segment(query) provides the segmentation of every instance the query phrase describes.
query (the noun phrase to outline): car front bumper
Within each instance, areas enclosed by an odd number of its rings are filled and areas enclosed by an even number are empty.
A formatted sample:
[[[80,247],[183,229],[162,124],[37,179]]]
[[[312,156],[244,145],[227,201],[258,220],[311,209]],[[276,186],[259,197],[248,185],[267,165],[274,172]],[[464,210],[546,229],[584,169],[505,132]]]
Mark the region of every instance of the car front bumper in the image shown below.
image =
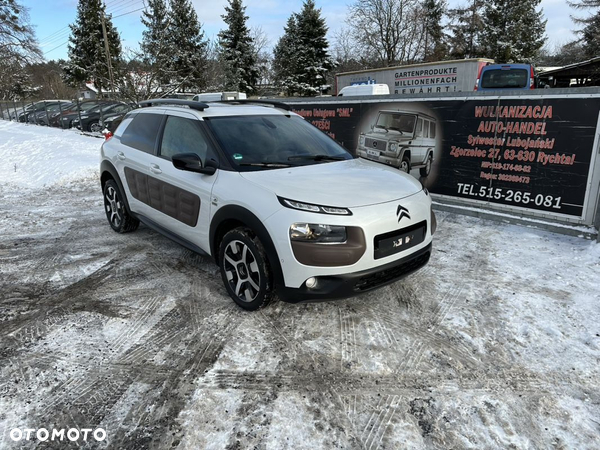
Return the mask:
[[[368,154],[366,149],[360,147],[356,150],[359,157],[373,161],[379,162],[394,167],[399,167],[401,162],[400,158],[390,153],[384,152],[379,152],[379,156],[375,155]]]
[[[353,297],[379,288],[397,281],[417,271],[427,264],[431,255],[432,245],[430,242],[427,246],[407,256],[393,262],[384,265],[361,271],[331,276],[318,276],[315,288],[309,288],[304,284],[298,288],[291,288],[283,286],[277,286],[277,293],[281,300],[292,303],[307,302],[314,302]]]

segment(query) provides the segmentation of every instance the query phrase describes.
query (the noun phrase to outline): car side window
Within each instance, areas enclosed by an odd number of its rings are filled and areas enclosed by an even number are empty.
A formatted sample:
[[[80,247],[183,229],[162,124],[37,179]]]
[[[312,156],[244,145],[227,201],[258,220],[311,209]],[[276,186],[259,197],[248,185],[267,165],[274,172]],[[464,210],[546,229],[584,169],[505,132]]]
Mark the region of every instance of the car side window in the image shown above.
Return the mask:
[[[423,136],[426,138],[430,137],[429,136],[429,124],[430,122],[426,120],[424,120],[423,131]]]
[[[145,113],[138,113],[133,118],[131,122],[124,131],[121,137],[121,143],[128,146],[153,155],[157,136],[163,116],[159,114]]]
[[[416,136],[422,136],[423,134],[423,121],[422,119],[418,119],[417,123],[416,132]]]
[[[436,136],[436,123],[432,121],[431,123],[430,121],[430,128],[429,137],[431,138],[435,138]]]
[[[160,156],[166,159],[171,160],[174,155],[184,153],[195,153],[200,157],[203,163],[207,161],[208,145],[207,140],[201,128],[198,120],[189,119],[176,116],[169,116],[166,122],[162,139],[160,151]]]

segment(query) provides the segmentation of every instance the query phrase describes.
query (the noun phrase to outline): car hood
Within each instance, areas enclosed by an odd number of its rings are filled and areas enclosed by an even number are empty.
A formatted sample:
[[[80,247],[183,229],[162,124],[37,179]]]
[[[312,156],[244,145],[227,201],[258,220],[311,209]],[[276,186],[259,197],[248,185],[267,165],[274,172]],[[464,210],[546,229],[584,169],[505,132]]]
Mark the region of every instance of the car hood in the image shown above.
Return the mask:
[[[306,166],[246,172],[240,172],[244,178],[273,192],[278,196],[293,200],[326,206],[347,207],[355,207],[371,205],[400,199],[414,194],[423,189],[420,182],[411,176],[381,164],[358,158],[345,161],[321,163]]]

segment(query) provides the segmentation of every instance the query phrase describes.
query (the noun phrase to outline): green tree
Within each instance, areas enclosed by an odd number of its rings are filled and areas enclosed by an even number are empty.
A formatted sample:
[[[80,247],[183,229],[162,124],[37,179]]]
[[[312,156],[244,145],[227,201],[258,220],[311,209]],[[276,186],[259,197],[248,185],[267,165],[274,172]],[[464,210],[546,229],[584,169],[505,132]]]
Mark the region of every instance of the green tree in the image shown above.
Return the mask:
[[[579,0],[572,2],[568,2],[570,6],[578,10],[593,10],[592,14],[586,17],[573,17],[574,21],[584,27],[577,31],[581,36],[581,43],[585,57],[588,58],[592,58],[600,56],[600,0]]]
[[[227,28],[223,30],[219,33],[219,44],[221,48],[220,55],[224,62],[225,74],[225,81],[224,85],[225,89],[245,92],[251,94],[255,92],[258,76],[258,72],[256,64],[256,56],[253,47],[253,41],[246,23],[248,18],[245,14],[245,7],[240,0],[229,0],[229,5],[225,7],[226,14],[222,15],[223,20],[227,24]]]
[[[142,14],[141,21],[146,27],[142,34],[142,40],[140,47],[142,54],[140,59],[146,67],[147,66],[145,70],[149,70],[154,74],[152,78],[163,84],[169,84],[171,74],[169,69],[170,61],[169,55],[171,51],[168,39],[168,34],[164,31],[169,29],[169,12],[165,0],[148,0],[147,7]]]
[[[483,46],[486,51],[486,55],[499,63],[522,62],[531,62],[543,46],[545,41],[545,28],[546,22],[543,18],[542,10],[537,10],[542,0],[520,0],[516,2],[512,0],[491,0],[485,5],[484,16],[485,26],[483,36]]]
[[[196,91],[201,90],[206,86],[207,44],[199,20],[190,0],[170,0],[170,26],[168,30],[168,38],[171,62],[169,68],[172,75],[171,83],[178,91]]]
[[[277,83],[290,95],[297,94],[303,96],[318,95],[330,87],[326,83],[327,74],[332,69],[333,64],[328,52],[328,43],[326,38],[327,28],[325,21],[321,16],[321,10],[316,8],[314,0],[304,0],[302,12],[293,14],[288,20],[284,34],[276,46],[274,54],[274,66]]]
[[[29,22],[28,10],[14,0],[0,0],[0,98],[6,99],[27,96],[31,91],[31,78],[26,69],[27,65],[40,60],[42,55],[39,49],[33,28]]]
[[[298,52],[299,42],[297,37],[298,33],[298,28],[295,14],[293,14],[288,19],[286,26],[284,28],[284,34],[279,40],[274,50],[273,64],[274,78],[277,85],[284,91],[286,95],[291,96],[297,91],[297,84],[296,75],[299,70]]]
[[[92,81],[97,89],[101,92],[107,90],[110,86],[111,81],[110,70],[113,70],[113,79],[117,77],[121,61],[121,41],[116,29],[112,24],[111,15],[106,15],[104,3],[100,0],[79,0],[75,24],[70,25],[71,31],[68,49],[69,60],[65,68],[66,80],[73,85],[77,85],[87,81]],[[103,29],[103,17],[105,26],[108,44],[108,56],[105,48]]]
[[[425,28],[424,33],[424,61],[438,61],[444,59],[447,53],[446,37],[443,30],[442,21],[446,8],[446,0],[425,0],[423,5],[424,11],[424,24]]]
[[[449,53],[452,58],[459,59],[481,57],[485,56],[485,51],[481,44],[484,27],[484,22],[482,17],[484,4],[484,0],[471,0],[467,6],[458,8],[450,9],[448,15],[450,22]]]

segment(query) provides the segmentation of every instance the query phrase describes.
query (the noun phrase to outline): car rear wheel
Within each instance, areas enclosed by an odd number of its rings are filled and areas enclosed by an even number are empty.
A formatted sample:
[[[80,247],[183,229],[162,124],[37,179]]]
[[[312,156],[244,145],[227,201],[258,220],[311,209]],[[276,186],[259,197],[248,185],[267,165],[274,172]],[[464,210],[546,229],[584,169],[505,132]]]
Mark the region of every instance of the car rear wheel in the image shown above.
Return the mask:
[[[114,180],[109,180],[105,183],[104,190],[104,202],[106,215],[111,228],[115,231],[121,233],[130,232],[136,230],[139,225],[139,221],[130,215],[128,212],[124,202],[124,196],[120,191],[118,186]]]
[[[219,259],[222,278],[228,293],[237,305],[244,309],[252,311],[266,306],[271,300],[273,295],[271,269],[263,245],[249,228],[240,227],[227,232],[219,245]]]
[[[427,159],[426,166],[420,169],[420,174],[422,177],[426,177],[430,174],[431,170],[432,162],[432,155],[430,154]]]

